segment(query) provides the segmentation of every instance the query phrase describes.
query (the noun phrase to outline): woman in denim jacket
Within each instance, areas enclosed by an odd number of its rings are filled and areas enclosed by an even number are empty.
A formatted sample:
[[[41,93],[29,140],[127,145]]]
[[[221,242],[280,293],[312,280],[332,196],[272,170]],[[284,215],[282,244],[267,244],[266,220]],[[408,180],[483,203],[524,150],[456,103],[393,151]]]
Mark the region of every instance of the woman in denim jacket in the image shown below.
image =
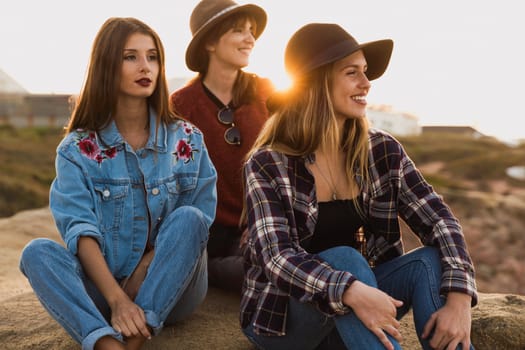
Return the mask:
[[[72,115],[66,135],[57,149],[56,176],[50,191],[50,208],[65,245],[43,238],[33,240],[22,251],[20,269],[26,275],[39,299],[48,311],[84,349],[139,349],[144,342],[167,325],[188,315],[203,301],[207,290],[206,247],[209,228],[215,216],[216,200],[216,173],[199,130],[170,111],[164,64],[164,48],[158,36],[149,26],[134,18],[110,18],[103,25],[95,38],[85,84]]]

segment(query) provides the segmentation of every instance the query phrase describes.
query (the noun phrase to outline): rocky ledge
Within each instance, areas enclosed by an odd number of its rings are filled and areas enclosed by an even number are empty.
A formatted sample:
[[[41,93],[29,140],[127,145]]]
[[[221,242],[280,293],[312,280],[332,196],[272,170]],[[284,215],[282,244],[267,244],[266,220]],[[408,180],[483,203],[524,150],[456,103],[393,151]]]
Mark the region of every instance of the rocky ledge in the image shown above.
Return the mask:
[[[57,323],[48,315],[32,292],[27,282],[18,270],[18,260],[21,249],[29,240],[37,236],[45,236],[59,240],[48,208],[19,213],[11,218],[0,219],[0,341],[2,349],[11,350],[31,349],[36,350],[52,349],[61,350],[80,349]],[[239,328],[238,317],[239,296],[211,288],[205,302],[190,318],[173,327],[166,328],[156,337],[146,344],[144,350],[196,349],[254,350]],[[512,294],[480,293],[479,303],[473,310],[472,333],[472,342],[477,350],[525,350],[525,296]],[[411,315],[407,315],[402,321],[404,339],[402,344],[404,349],[421,349],[414,333]]]

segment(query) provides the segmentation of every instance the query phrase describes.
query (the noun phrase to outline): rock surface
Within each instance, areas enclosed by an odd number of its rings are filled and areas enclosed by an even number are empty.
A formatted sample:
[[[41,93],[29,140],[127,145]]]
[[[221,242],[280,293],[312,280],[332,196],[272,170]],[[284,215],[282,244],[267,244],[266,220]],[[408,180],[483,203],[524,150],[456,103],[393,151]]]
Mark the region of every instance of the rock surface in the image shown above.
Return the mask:
[[[47,208],[18,213],[13,217],[0,220],[0,341],[3,350],[81,349],[46,312],[33,294],[29,285],[18,269],[19,252],[30,239],[40,236],[44,236],[59,240],[53,221]],[[210,289],[206,300],[194,315],[173,327],[164,329],[160,335],[146,344],[144,350],[197,349],[255,350],[239,330],[238,316],[239,297],[216,289]],[[480,302],[473,310],[472,341],[477,350],[525,350],[525,297],[520,295],[496,293],[480,293]],[[402,322],[404,340],[402,345],[404,349],[421,349],[412,328],[412,319],[409,314]]]

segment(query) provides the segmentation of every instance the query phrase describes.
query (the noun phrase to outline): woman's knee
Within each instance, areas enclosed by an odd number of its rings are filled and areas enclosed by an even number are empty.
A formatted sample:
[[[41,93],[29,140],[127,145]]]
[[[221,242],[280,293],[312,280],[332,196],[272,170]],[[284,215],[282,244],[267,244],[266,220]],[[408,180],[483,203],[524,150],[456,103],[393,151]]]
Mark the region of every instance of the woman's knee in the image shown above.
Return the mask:
[[[424,267],[427,271],[433,271],[435,275],[441,276],[441,260],[438,248],[427,246],[423,246],[425,247],[420,247],[413,250],[408,253],[413,257],[411,258],[420,262]]]
[[[19,269],[25,276],[28,269],[35,267],[44,266],[48,265],[47,263],[47,259],[57,256],[58,250],[62,247],[56,242],[46,238],[37,238],[26,244],[21,253],[19,264]]]
[[[160,228],[159,235],[161,235],[163,231],[170,233],[166,235],[176,240],[176,233],[183,235],[185,239],[189,239],[194,238],[199,244],[207,242],[209,233],[205,218],[201,210],[192,206],[181,206],[175,210],[168,216],[165,219]]]
[[[370,285],[376,285],[375,275],[365,259],[360,252],[353,248],[348,246],[337,246],[339,247],[330,248],[318,254],[332,267],[337,270],[346,271],[350,272],[359,280]]]

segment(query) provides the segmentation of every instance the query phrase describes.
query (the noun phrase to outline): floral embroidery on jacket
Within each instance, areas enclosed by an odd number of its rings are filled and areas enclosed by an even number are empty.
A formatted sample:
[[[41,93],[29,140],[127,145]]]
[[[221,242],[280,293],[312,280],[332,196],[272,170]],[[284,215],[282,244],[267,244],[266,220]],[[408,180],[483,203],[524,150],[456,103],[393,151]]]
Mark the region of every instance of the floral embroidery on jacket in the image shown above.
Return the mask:
[[[175,150],[173,153],[177,161],[182,160],[185,164],[189,162],[194,160],[194,153],[199,151],[198,149],[194,148],[194,144],[191,143],[192,135],[198,131],[194,126],[184,121],[180,121],[178,126],[182,128],[184,132],[184,134],[188,136],[187,138],[182,138],[177,141],[175,145]]]
[[[99,165],[106,159],[111,159],[116,157],[117,153],[116,147],[112,147],[108,149],[101,149],[96,141],[96,136],[95,132],[78,129],[77,132],[77,138],[76,143],[78,146],[81,154],[92,160],[95,160]]]

